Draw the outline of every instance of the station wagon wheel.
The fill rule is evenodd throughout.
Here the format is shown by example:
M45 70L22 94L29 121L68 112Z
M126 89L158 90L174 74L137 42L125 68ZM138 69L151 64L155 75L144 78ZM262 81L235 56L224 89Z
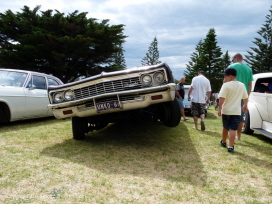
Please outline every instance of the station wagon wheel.
M78 140L84 140L85 138L85 133L89 132L88 131L88 122L87 118L76 117L72 117L72 125L73 139Z
M177 126L180 122L181 116L181 112L176 97L173 101L167 102L160 104L159 109L159 118L165 125L169 127L173 127Z
M250 128L250 118L249 111L248 111L246 112L245 113L245 120L244 124L242 128L242 133L249 134L253 134L254 131L251 129Z

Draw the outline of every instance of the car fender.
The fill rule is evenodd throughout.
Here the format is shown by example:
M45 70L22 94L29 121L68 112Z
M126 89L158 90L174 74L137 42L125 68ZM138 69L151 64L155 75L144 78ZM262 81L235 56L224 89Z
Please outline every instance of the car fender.
M251 130L253 128L262 128L262 123L263 121L259 112L255 104L250 102L248 104L248 109L250 117L250 126Z
M1 122L9 122L11 118L11 111L10 104L8 103L9 102L0 98L0 108L1 110L0 111L2 115L3 113L4 117L2 116L3 118L0 119Z

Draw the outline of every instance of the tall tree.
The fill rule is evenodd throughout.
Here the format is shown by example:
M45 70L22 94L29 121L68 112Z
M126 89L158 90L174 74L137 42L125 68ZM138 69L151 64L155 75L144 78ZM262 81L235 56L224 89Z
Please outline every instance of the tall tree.
M124 25L108 25L109 20L102 20L101 24L95 18L87 18L87 12L80 13L76 11L66 16L58 11L49 10L40 12L40 5L31 10L25 5L21 12L14 13L10 10L0 14L0 66L5 67L32 70L55 75L65 82L71 81L80 76L86 76L86 72L90 75L94 75L106 70L110 70L110 64L114 55L120 51L119 45L123 43L126 36L123 35Z
M205 39L201 41L198 45L196 49L197 51L192 54L191 60L192 60L187 66L185 73L186 78L190 79L193 75L195 76L197 72L201 70L206 73L205 76L211 81L212 81L211 85L212 89L213 92L217 92L219 91L222 84L222 73L224 69L223 67L222 60L222 54L221 49L217 44L215 29L211 28L207 34Z
M203 42L201 39L198 44L196 46L195 50L191 55L190 59L192 60L187 63L189 64L186 64L186 71L185 69L184 74L186 77L186 83L190 83L192 81L193 77L197 76L199 71L202 70L203 67L206 66L204 62L202 61L201 61L203 53Z
M159 61L159 58L158 43L156 36L153 41L151 43L148 50L148 54L147 52L146 55L141 61L142 66L149 65L155 65L161 63L161 61Z
M231 63L231 58L228 53L228 51L225 52L227 53L223 54L222 59L222 64L223 68L227 68Z
M245 55L245 62L247 62L252 69L254 74L255 73L259 73L272 71L272 10L269 10L270 14L269 13L266 17L266 21L261 28L257 33L262 37L260 38L253 38L256 40L252 42L257 46L255 47L251 47L249 48L253 51L247 51L249 55Z
M126 69L126 61L124 55L124 50L121 44L117 46L119 48L119 52L117 52L114 54L113 55L111 66L111 68L109 69L120 70Z

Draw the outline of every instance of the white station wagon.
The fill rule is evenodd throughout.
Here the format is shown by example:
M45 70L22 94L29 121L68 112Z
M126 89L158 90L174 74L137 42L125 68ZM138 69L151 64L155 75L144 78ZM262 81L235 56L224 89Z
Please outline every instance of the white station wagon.
M248 134L253 134L254 131L258 132L272 139L272 72L267 73L262 73L253 75L254 80L252 83L252 91L249 97L249 102L248 107L249 111L245 115L245 123L242 132Z
M47 90L48 86L54 85L52 86L63 84L61 80L53 76L40 73L36 72L21 70L11 69L0 69L0 123L28 119L44 117L52 116L53 115L52 111L47 108L49 103Z

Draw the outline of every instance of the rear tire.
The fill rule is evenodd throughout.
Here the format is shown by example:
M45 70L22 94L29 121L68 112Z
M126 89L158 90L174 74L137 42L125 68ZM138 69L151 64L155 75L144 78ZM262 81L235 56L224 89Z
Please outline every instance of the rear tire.
M172 101L163 103L159 105L159 117L160 121L162 121L166 126L170 127L174 127L178 125L179 125L181 118L181 113L179 105L177 100L176 98Z
M242 128L242 133L248 134L252 135L250 134L253 134L254 131L251 129L250 128L250 118L249 111L248 111L246 112L245 113L245 120L244 124Z
M87 118L73 117L72 118L72 125L73 139L78 140L84 140L85 138L85 133L89 132L88 131L88 122Z

